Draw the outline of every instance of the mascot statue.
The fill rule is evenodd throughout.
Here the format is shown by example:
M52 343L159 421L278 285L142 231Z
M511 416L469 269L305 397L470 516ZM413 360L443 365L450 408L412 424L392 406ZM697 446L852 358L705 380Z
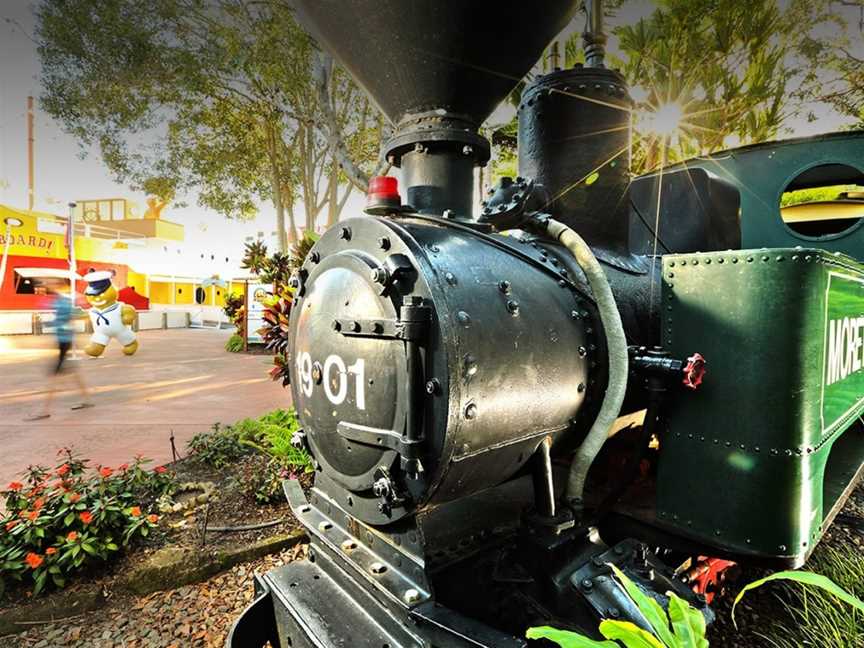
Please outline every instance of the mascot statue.
M136 336L131 327L135 317L135 309L131 306L118 301L118 294L111 281L113 274L108 271L91 271L82 278L88 285L85 291L85 298L91 306L89 314L93 330L90 342L85 348L85 352L92 357L99 357L111 339L116 338L121 345L124 355L132 355L139 349Z

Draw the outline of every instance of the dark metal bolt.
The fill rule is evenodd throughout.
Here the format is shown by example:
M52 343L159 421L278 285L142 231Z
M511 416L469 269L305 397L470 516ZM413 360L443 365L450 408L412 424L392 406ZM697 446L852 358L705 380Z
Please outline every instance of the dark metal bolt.
M342 227L340 231L340 238L347 241L351 239L352 235L351 229L348 227Z
M359 322L357 321L352 321L349 326L350 330L353 332L358 332L361 330L361 326Z
M466 326L470 325L471 320L470 316L467 312L463 311L459 311L457 314L457 320L461 325Z
M509 294L511 285L509 281L503 280L498 282L498 287L501 292L505 294Z
M506 305L508 312L515 316L519 314L519 303L514 300L508 300Z
M312 378L315 384L321 384L323 377L323 370L321 365L319 362L315 362L312 367L312 373L311 371Z
M440 389L440 383L437 379L433 378L427 382L425 387L427 394L432 395L439 393Z
M386 251L390 249L391 245L390 239L387 237L380 237L378 240L378 244L379 248Z
M331 324L332 329L337 332L341 331L342 326L340 322L337 320L333 320Z
M470 403L465 409L465 418L469 420L476 418L477 414L477 407L475 403Z
M316 264L320 262L321 256L320 258L320 253L316 251L314 251L310 253L309 257L311 262Z
M384 330L383 324L380 322L375 322L373 325L373 332L376 334L382 334Z
M581 585L584 589L589 590L593 588L593 582L589 579L585 578L581 583Z
M578 349L578 353L580 357L584 358L587 354L587 350L584 346L580 346Z

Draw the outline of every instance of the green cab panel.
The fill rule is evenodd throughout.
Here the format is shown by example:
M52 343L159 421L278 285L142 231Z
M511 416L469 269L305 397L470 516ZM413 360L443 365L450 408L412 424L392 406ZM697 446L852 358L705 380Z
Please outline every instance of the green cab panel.
M813 249L762 249L663 256L663 343L675 358L700 352L707 360L707 373L701 388L669 400L669 428L661 441L657 510L660 523L682 534L731 553L775 559L796 566L804 561L861 475L864 458L864 326L864 266L845 255Z

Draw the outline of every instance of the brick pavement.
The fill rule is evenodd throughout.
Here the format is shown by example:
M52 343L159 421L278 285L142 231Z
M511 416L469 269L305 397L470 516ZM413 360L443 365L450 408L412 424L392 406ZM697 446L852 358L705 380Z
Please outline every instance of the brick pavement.
M270 356L227 353L223 348L229 332L200 329L178 329L139 332L141 347L136 356L124 357L116 344L110 345L102 358L92 359L80 352L77 363L91 391L94 408L76 411L69 408L79 400L72 380L64 378L50 420L25 422L27 416L42 410L47 374L55 355L52 336L0 336L0 485L5 485L33 462L53 466L57 449L70 444L84 456L104 465L117 465L140 453L161 463L171 460L170 434L173 429L178 450L185 452L186 441L196 433L209 429L214 422L228 423L290 405L290 393L266 375L271 362ZM86 337L77 344L82 347Z

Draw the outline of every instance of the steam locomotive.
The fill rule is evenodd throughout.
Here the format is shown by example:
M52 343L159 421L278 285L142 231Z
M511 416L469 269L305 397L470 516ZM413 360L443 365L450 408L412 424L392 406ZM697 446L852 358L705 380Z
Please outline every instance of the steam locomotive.
M526 646L525 628L549 624L591 633L603 617L647 624L609 571L612 563L661 604L671 590L712 619L710 601L735 563L790 567L803 565L864 471L864 264L864 228L854 217L782 216L778 201L783 191L864 181L864 132L739 147L632 179L629 166L631 100L623 76L604 66L601 3L590 2L584 64L538 76L525 88L518 111L518 178L503 178L485 198L480 214L472 211L475 169L490 160L490 144L477 129L579 9L573 0L439 2L427 0L295 0L297 17L373 97L396 128L383 153L401 172L401 187L390 177L371 181L367 214L344 220L321 237L296 276L289 353L292 398L304 430L294 439L315 458L315 484L307 496L296 482L285 482L286 497L311 538L309 557L255 578L256 598L231 630L229 646L502 648Z

